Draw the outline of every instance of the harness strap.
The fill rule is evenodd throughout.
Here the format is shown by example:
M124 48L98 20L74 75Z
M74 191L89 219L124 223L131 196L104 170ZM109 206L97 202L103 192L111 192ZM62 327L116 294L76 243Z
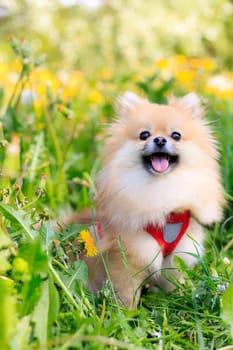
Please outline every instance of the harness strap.
M177 245L180 241L185 233L189 225L190 219L190 212L191 211L187 210L181 213L171 213L168 217L165 225L162 227L155 225L149 224L143 229L152 236L158 243L161 247L164 257L165 257L172 253Z

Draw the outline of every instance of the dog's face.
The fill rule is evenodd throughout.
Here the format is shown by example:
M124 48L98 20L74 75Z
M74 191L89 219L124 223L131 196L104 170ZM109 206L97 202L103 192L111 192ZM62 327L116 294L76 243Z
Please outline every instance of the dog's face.
M140 166L147 172L153 175L166 175L179 167L184 165L192 167L200 165L202 161L206 163L206 159L215 159L217 154L213 139L205 122L202 118L202 109L198 97L194 94L189 94L179 100L171 100L169 105L158 105L142 99L131 93L127 93L120 99L118 107L119 120L112 125L107 151L110 157L118 153L121 162L121 166L131 167L135 166L135 170Z

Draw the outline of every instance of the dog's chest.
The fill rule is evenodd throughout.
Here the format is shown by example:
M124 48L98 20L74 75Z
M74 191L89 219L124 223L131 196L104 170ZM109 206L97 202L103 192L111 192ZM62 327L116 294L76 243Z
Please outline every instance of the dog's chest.
M180 213L171 213L168 217L166 222L164 226L153 225L149 224L144 228L146 232L154 238L159 245L163 253L164 258L165 257L172 253L184 235L189 225L190 219L190 214L189 209L185 211Z

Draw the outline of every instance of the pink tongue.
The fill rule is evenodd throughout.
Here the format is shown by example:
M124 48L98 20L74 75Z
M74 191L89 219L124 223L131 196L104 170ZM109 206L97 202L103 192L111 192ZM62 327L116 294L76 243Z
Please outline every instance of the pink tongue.
M154 156L151 161L152 165L152 167L153 167L155 171L159 172L163 172L167 170L169 165L169 163L167 159L163 157L155 156Z

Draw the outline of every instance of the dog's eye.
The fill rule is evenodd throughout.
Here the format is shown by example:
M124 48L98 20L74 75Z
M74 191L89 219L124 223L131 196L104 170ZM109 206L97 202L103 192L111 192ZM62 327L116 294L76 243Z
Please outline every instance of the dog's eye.
M176 132L172 132L171 136L175 141L179 141L181 138L181 134L180 133L175 131Z
M140 133L139 136L140 140L145 140L151 136L150 132L148 131L144 131Z

